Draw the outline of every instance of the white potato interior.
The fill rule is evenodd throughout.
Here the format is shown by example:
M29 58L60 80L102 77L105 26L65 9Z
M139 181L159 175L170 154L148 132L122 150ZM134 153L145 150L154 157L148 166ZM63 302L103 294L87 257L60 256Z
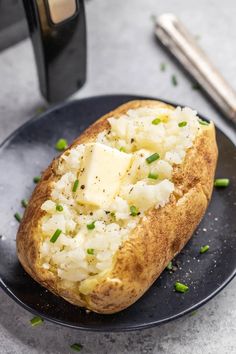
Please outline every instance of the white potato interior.
M168 201L175 187L172 181L173 165L182 163L187 151L192 145L200 129L204 129L204 125L200 125L197 113L188 108L177 108L173 110L164 108L150 108L146 107L131 110L118 118L109 117L110 129L98 134L96 142L132 155L132 160L130 168L120 182L119 189L113 199L101 207L79 203L76 197L81 187L79 182L78 191L73 191L73 187L81 172L81 163L86 145L80 145L67 151L61 155L58 166L59 179L53 186L50 200L46 201L41 207L46 213L42 221L42 241L40 249L40 255L43 268L55 271L61 279L70 282L80 282L111 268L113 257L119 248L132 232L148 209L163 207ZM52 242L52 237L57 230L61 230L56 242ZM154 154L159 157L150 163L147 158Z

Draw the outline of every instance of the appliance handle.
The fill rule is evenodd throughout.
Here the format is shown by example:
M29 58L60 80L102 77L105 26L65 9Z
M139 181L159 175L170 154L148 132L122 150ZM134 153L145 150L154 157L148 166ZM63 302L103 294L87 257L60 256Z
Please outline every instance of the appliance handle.
M172 14L163 14L157 18L155 26L155 34L160 41L183 66L196 81L200 84L202 88L216 104L223 114L236 124L236 94L230 86L216 69L210 62L206 55L198 45L195 39L190 34L176 16Z
M64 100L80 88L84 84L86 77L86 29L84 3L83 0L23 0L26 15L30 34L34 50L41 92L47 101L52 103Z

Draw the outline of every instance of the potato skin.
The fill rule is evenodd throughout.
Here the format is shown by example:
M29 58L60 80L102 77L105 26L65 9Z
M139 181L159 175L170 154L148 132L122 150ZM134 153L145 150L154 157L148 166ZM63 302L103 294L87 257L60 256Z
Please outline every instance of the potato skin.
M116 254L114 260L112 269L98 278L84 295L80 291L77 283L68 289L55 273L41 268L40 263L39 246L41 241L40 226L40 221L44 213L40 208L44 201L50 198L52 182L58 179L55 171L58 162L58 158L53 161L43 174L41 181L37 185L26 210L17 235L17 251L19 260L26 271L39 283L57 295L76 305L85 307L97 313L108 314L114 313L122 310L129 306L139 299L158 277L172 258L181 251L190 238L205 212L212 193L214 176L218 153L216 143L214 126L212 123L203 129L201 134L195 139L194 146L188 150L183 164L174 167L173 174L173 181L176 187L170 198L170 202L161 208L150 210L140 222L127 241L125 241ZM153 107L172 107L162 102L151 100L139 100L128 102L102 117L88 128L68 149L79 144L93 141L99 132L109 128L108 118L112 116L117 118L128 110L146 106Z

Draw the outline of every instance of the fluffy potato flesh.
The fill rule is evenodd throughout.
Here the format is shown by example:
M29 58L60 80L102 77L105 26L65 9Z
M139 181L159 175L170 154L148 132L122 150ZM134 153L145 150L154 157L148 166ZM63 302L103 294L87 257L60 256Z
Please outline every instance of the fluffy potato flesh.
M34 192L19 229L17 237L17 247L19 259L25 269L34 279L57 295L76 305L85 307L99 313L112 313L117 312L131 305L151 286L169 262L185 245L204 214L211 196L217 155L214 124L202 125L195 112L189 109L174 108L161 102L144 100L130 102L105 115L87 129L72 145L69 149L53 162L44 173ZM93 205L83 204L77 197L86 186L86 177L82 185L78 184L85 148L90 143L107 146L106 150L119 151L122 165L122 154L127 154L132 158L126 173L121 176L116 193L104 208ZM56 242L51 242L52 236L59 229L61 233ZM62 211L57 210L59 205L63 207ZM77 178L78 186L74 188Z

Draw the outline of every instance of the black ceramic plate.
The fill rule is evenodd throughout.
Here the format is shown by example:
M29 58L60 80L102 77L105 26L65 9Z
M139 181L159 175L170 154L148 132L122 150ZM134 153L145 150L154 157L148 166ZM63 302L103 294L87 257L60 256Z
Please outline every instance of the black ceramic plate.
M100 315L86 312L55 296L43 288L30 278L24 271L17 260L15 239L18 226L13 217L15 212L23 212L21 205L21 199L29 197L34 187L32 179L42 171L56 154L54 146L58 138L65 137L70 143L90 124L100 116L121 104L138 97L128 96L101 96L70 102L53 109L31 120L10 136L2 145L0 149L0 258L0 271L2 288L15 300L26 309L48 320L64 325L80 329L99 331L112 331L131 330L145 328L166 322L194 310L217 294L234 276L236 272L236 170L236 148L226 136L218 130L217 135L219 150L219 159L217 171L217 176L230 178L230 186L226 189L214 191L212 201L204 218L194 236L181 253L176 259L178 270L172 274L165 270L162 275L147 292L142 298L129 308L115 315ZM174 293L173 284L178 280L189 285L190 290L187 294ZM207 253L199 255L200 246L210 244L210 249Z

